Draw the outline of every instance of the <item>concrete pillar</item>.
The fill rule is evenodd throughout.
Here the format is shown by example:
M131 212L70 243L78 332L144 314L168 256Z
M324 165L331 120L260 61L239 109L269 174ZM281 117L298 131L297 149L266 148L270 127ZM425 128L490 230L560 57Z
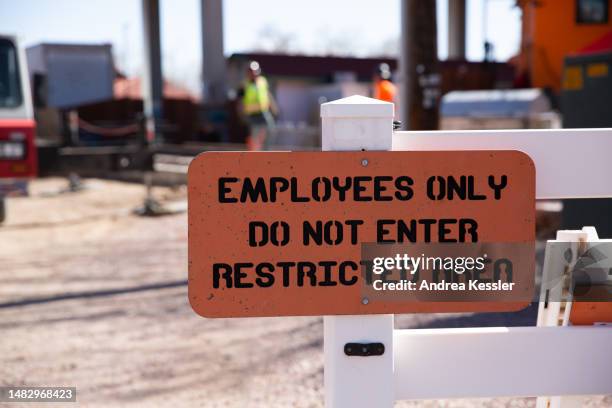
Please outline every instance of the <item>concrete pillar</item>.
M201 0L202 50L202 99L204 103L218 104L223 103L226 98L226 61L224 55L223 30L223 15L222 4L223 0Z
M143 22L143 36L144 48L143 71L141 82L143 102L147 136L147 141L152 142L161 137L159 126L163 116L163 82L161 62L160 27L160 21L159 0L142 0Z
M466 59L466 0L448 0L448 59Z

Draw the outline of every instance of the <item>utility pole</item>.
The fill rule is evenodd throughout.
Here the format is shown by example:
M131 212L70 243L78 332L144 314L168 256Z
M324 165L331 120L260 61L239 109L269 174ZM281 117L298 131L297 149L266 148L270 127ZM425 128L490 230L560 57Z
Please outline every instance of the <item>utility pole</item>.
M437 39L436 0L401 0L401 32L400 79L401 83L400 104L401 118L405 128L412 130L434 130L438 128L438 105L440 93L440 76L438 72Z

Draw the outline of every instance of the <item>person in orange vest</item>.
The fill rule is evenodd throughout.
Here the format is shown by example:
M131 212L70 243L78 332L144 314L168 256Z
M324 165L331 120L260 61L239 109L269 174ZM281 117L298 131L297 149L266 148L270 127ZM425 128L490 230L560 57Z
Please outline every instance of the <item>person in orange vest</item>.
M396 92L396 86L392 83L391 78L391 71L389 65L385 63L378 64L378 66L374 74L374 90L373 94L374 98L385 101L393 103L395 102Z

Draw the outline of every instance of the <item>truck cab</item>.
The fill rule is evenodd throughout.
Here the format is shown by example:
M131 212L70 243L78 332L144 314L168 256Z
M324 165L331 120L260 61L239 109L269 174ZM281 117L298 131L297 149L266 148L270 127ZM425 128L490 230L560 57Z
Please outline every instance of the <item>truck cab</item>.
M26 181L36 176L37 172L37 158L35 142L35 126L29 80L24 52L19 46L15 37L0 34L0 223L5 219L5 195L12 183Z

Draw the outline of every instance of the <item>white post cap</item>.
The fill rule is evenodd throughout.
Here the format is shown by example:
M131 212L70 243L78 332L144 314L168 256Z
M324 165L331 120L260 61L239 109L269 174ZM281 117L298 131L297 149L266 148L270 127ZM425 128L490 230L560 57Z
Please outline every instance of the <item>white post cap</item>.
M321 104L321 118L359 117L363 118L368 117L375 117L394 118L394 104L392 103L358 95L352 96Z
M376 150L380 151L391 150L392 146L394 104L379 100L356 95L331 102L321 104L322 132L322 150L326 151L357 150Z

